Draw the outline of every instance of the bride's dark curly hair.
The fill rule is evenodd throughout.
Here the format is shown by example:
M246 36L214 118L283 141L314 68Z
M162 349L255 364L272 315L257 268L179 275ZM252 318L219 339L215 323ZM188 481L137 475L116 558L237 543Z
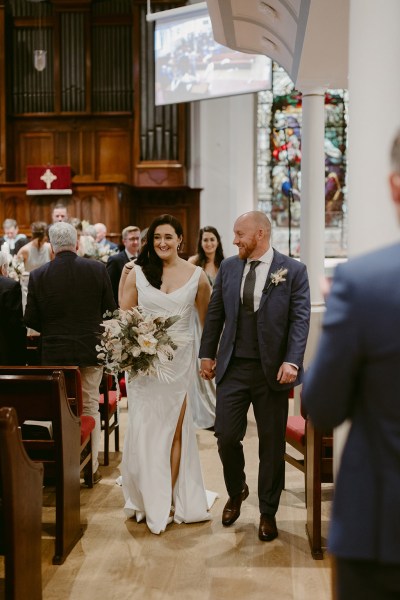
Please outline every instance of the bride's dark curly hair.
M182 226L178 220L173 216L168 214L163 214L156 218L149 227L147 233L146 240L135 263L141 266L144 274L151 285L157 289L161 289L163 269L163 263L155 251L154 246L154 234L157 227L161 225L168 224L174 229L178 237L183 237L183 231Z

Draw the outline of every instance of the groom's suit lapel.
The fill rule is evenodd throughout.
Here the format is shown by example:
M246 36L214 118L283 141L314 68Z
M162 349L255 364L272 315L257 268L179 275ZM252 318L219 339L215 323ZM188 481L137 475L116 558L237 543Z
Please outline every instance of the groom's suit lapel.
M281 254L274 249L274 254L263 290L260 302L259 309L262 309L264 304L268 298L271 293L274 286L270 285L271 281L270 279L270 275L280 268L284 263L284 255Z
M232 292L232 297L234 300L234 308L236 316L239 312L240 298L240 291L243 274L244 269L246 264L246 260L238 259L232 282L233 287Z

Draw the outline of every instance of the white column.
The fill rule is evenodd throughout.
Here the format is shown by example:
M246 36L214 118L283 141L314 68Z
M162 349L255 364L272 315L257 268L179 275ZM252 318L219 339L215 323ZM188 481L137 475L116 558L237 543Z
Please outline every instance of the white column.
M387 178L389 167L389 158L390 146L396 131L400 126L400 79L398 75L400 48L399 24L400 20L400 0L350 0L349 46L349 117L348 140L348 245L349 255L355 255L386 244L399 239L399 232L389 193Z
M255 147L255 100L254 93L240 96L209 100L193 103L192 108L192 128L191 165L189 183L192 187L202 187L200 209L200 226L211 225L217 228L221 236L225 256L236 254L237 250L233 245L233 223L239 215L256 208L254 165Z
M324 90L314 90L312 91L303 91L302 102L302 134L301 189L301 259L307 266L309 276L312 304L320 305L323 300L321 289L321 279L324 274L324 265L325 251L324 247L325 217L325 176L324 153L325 120L324 103Z

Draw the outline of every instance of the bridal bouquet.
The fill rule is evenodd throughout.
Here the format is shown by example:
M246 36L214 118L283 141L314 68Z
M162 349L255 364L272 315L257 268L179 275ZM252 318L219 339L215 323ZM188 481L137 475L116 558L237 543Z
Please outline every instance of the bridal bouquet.
M125 311L120 309L103 315L110 318L101 324L104 329L100 341L100 345L96 346L99 361L103 364L107 372L113 373L116 378L119 371L127 371L129 381L140 375L153 375L165 382L173 381L173 370L169 367L168 362L173 360L176 349L186 341L186 335L176 332L172 335L168 331L183 315L165 316L155 315L147 313L140 306Z

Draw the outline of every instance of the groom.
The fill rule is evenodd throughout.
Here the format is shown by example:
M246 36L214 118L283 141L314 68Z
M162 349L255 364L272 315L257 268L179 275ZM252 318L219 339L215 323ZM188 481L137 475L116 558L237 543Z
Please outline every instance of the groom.
M306 269L303 264L276 251L270 245L271 223L263 212L253 211L241 215L234 224L234 244L238 247L239 255L225 260L221 263L209 305L199 353L201 360L201 375L205 380L216 376L217 394L215 432L229 498L223 511L222 522L224 526L231 526L239 517L242 502L249 494L244 468L244 457L242 443L246 430L248 409L252 402L259 436L259 466L258 491L260 512L259 537L260 541L272 541L278 534L275 517L284 483L284 454L289 390L302 381L302 363L308 334L310 310L309 287Z

